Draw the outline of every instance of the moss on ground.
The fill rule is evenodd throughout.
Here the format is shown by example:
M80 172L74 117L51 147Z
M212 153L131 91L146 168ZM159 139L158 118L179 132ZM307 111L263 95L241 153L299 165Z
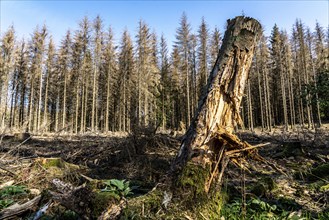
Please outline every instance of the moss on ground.
M60 158L40 158L35 161L40 163L42 167L47 169L51 167L61 168L65 168L65 162Z
M309 173L308 177L310 180L320 179L318 178L328 179L329 181L329 163L324 164L320 165L315 168L311 169L310 174Z
M112 192L98 192L100 191L94 193L94 195L95 195L92 202L93 206L92 211L92 216L94 216L96 218L101 215L101 213L107 209L110 205L111 204L118 203L120 200L120 196Z
M320 191L324 192L328 192L329 190L329 184L325 184L327 185L324 185L320 187Z
M270 192L276 189L277 187L277 185L273 179L269 176L266 176L262 178L258 180L259 181L255 184L251 185L250 190L253 194L259 197L264 196L265 194Z
M155 190L143 196L142 196L134 198L130 200L129 201L128 206L124 209L120 219L124 220L125 219L134 219L138 220L143 219L157 219L156 214L161 210L161 206L163 195L159 190Z
M193 219L201 219L205 218L212 219L220 219L220 212L221 208L227 199L227 195L223 193L215 191L211 191L208 195L205 191L205 185L210 175L210 169L192 163L188 163L183 169L180 174L176 176L176 180L171 187L167 186L161 189L157 189L145 195L131 199L128 206L124 211L120 219L186 219L187 216ZM170 187L173 193L173 197L166 208L163 204L163 200L165 193Z

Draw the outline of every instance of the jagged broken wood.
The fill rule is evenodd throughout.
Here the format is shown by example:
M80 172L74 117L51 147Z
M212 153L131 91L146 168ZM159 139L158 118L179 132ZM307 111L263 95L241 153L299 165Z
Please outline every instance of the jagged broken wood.
M5 219L13 219L18 218L18 216L29 210L34 210L37 206L39 202L41 199L41 195L39 195L34 198L23 204L19 204L15 203L15 204L8 207L4 209L0 212L0 220Z
M208 169L209 174L205 183L205 191L208 192L211 184L215 178L221 177L226 165L228 151L236 150L235 155L247 152L242 149L250 147L249 155L257 156L250 151L254 150L249 145L241 141L233 133L235 126L243 124L239 114L240 106L244 91L245 84L247 80L255 48L260 37L262 30L260 23L256 20L252 18L239 16L231 20L228 20L227 29L224 36L223 43L212 71L209 77L206 93L201 101L195 118L191 124L183 140L178 154L172 166L173 170L180 174L188 162Z

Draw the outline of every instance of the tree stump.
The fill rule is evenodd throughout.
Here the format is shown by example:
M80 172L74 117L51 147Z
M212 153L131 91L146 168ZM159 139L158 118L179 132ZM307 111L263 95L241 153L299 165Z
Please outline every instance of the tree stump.
M31 137L30 133L26 132L22 132L20 133L15 133L14 136L15 140L20 141L28 141Z
M209 78L206 92L201 101L195 118L191 124L182 142L179 152L172 165L172 170L177 174L176 183L187 191L190 190L195 190L194 195L197 193L208 193L212 183L216 180L220 181L228 160L227 151L238 151L245 147L250 148L246 143L241 142L233 133L235 126L243 124L239 114L240 106L257 42L259 41L262 30L260 23L256 20L252 18L239 16L231 20L228 20L224 39L215 64Z

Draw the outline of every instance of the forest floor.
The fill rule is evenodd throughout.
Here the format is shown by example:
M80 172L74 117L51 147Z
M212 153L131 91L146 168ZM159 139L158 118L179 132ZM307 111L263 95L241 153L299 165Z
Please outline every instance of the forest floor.
M0 144L0 219L19 216L25 219L78 219L76 214L51 200L47 192L56 190L52 183L55 178L78 187L88 181L99 180L129 180L131 195L123 194L129 199L149 192L165 177L171 162L178 150L182 136L165 134L149 134L127 135L114 133L110 135L100 135L92 134L80 136L64 135L52 135L34 136L23 143L11 135L2 136ZM238 136L243 140L253 145L267 143L269 144L259 149L259 153L267 162L248 161L248 170L243 170L230 163L226 170L222 190L227 196L226 201L221 210L223 219L290 219L329 219L329 126L327 125L320 129L314 130L302 129L292 132L283 132L276 128L273 132L249 131L239 131ZM23 205L37 198L36 202L27 207ZM98 188L103 189L108 185L100 184Z

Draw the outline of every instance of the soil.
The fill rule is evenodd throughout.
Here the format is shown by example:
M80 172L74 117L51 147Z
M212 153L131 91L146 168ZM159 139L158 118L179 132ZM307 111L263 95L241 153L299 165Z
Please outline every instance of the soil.
M180 135L174 137L168 134L114 134L108 135L56 135L31 136L28 141L23 142L14 135L8 135L1 139L0 150L0 191L2 184L14 181L13 185L25 185L29 190L30 196L34 191L44 192L52 188L51 182L53 178L58 178L75 186L81 185L89 178L96 180L116 179L123 180L129 180L132 185L140 186L133 191L135 197L142 195L152 190L165 177L178 150L182 136ZM231 164L226 168L223 189L229 196L228 204L242 195L248 198L256 197L272 204L278 204L291 211L297 211L301 210L315 215L329 209L329 164L329 135L328 128L314 131L303 129L292 132L283 132L278 129L273 132L265 132L257 131L253 132L243 131L238 132L238 136L252 145L270 143L259 149L259 154L263 157L265 162L257 162L248 160L248 170L243 170ZM41 162L45 158L60 158L66 165L55 165L62 169L69 169L64 172L52 172ZM35 215L35 211L41 208L47 200L43 200L34 211L25 212L21 215L30 217ZM55 204L50 213L57 215L65 209L57 207L55 212ZM26 197L16 198L15 202L22 203L26 201Z

